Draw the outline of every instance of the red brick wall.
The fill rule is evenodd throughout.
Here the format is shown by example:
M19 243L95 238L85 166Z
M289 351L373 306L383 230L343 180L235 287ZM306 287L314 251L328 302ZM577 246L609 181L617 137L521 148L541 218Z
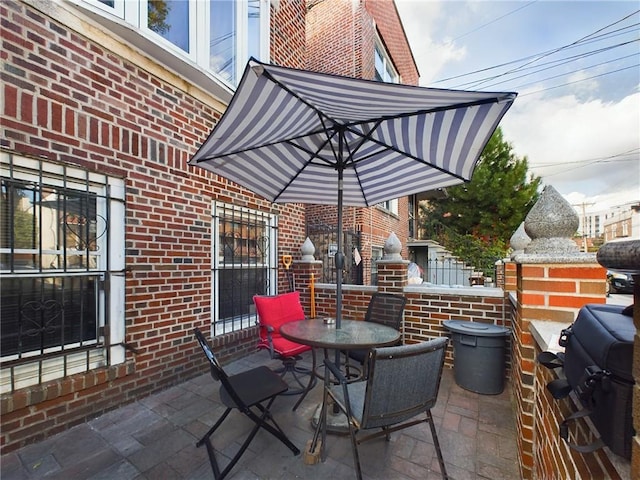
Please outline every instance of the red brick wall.
M405 308L404 329L404 335L405 341L420 341L439 336L450 335L450 331L442 325L444 320L457 320L481 322L511 328L509 304L503 297L489 297L481 295L483 289L478 289L478 295L452 293L448 294L438 293L430 294L410 292L406 293L408 300ZM453 352L450 347L447 354L446 363L449 367L453 367ZM510 359L506 358L506 371L510 372ZM510 350L507 340L506 350Z
M272 62L285 66L302 69L306 68L306 59L305 16L307 5L306 0L278 0L278 8L274 8L273 1L271 9L271 21L270 44L271 50L270 54Z
M139 350L137 356L127 352L127 364L94 371L2 396L2 449L4 453L74 425L84 420L205 371L206 365L190 332L196 325L206 331L210 323L211 231L211 204L214 199L268 211L273 207L242 188L186 163L220 117L218 100L131 49L111 35L106 42L86 37L85 32L100 37L99 30L86 24L77 31L66 25L67 18L54 18L21 2L1 2L3 80L1 85L3 101L1 142L4 151L71 164L126 179L126 342ZM288 23L272 37L273 61L300 67L305 53L303 24L304 2L281 0L274 19ZM281 252L297 251L304 240L304 208L294 205L280 207ZM214 340L222 360L253 351L257 336L255 328ZM60 6L49 9L56 16Z

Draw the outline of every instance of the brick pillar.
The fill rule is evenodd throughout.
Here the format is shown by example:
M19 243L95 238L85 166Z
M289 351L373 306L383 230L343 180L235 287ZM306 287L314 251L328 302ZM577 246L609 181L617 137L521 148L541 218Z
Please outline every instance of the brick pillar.
M635 382L633 400L633 422L636 433L633 439L632 448L632 460L631 471L640 474L640 336L638 332L640 331L640 274L634 274L634 324L636 328L636 334L634 340L634 351L633 374Z
M503 283L501 286L505 292L516 292L517 284L517 264L510 259L504 259L503 262Z
M517 406L518 446L521 458L522 478L531 478L534 465L533 453L535 440L534 436L535 398L534 380L535 376L535 342L530 331L530 322L535 320L562 322L569 324L574 321L580 308L588 303L606 303L605 286L606 270L596 262L595 256L576 256L573 264L567 259L554 264L547 256L523 255L517 265L517 308L513 330L513 393Z
M378 290L382 292L402 294L404 288L408 283L408 269L409 261L400 259L388 260L383 260L377 261L378 275L378 283L377 281Z
M410 262L402 259L401 254L402 246L398 238L393 231L384 243L384 254L382 259L377 262L378 276L377 285L379 291L384 292L401 294L404 288L408 283L408 266Z
M579 309L587 303L605 303L605 282L606 272L597 262L594 254L581 254L571 238L579 226L578 216L569 203L551 186L547 186L526 217L523 228L530 241L523 237L523 253L512 254L512 259L516 266L516 286L517 304L512 327L512 360L513 396L516 406L516 423L521 472L522 479L534 479L536 442L535 434L536 408L537 399L535 386L536 346L530 328L531 321L552 321L570 323L574 320Z

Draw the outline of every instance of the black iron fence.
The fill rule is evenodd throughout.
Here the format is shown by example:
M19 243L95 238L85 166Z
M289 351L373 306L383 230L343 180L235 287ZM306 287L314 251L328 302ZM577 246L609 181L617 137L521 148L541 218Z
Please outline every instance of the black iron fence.
M336 283L336 272L334 258L337 251L337 228L326 224L307 225L307 235L316 248L315 255L316 259L322 261L322 278L317 280L322 283ZM343 273L343 283L350 284L360 285L364 284L365 266L368 262L361 257L361 233L356 231L348 230L343 232L343 251L345 255L345 267Z

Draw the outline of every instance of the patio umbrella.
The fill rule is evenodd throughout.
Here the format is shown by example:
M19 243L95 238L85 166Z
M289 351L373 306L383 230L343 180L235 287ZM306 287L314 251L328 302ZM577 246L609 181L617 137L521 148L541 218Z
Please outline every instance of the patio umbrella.
M482 150L500 121L515 99L516 93L445 90L377 82L270 65L251 58L227 110L189 163L207 169L240 185L275 203L336 204L338 215L338 252L335 256L337 279L336 328L340 328L342 301L342 272L344 257L342 250L343 206L371 206L387 200L446 187L469 180Z

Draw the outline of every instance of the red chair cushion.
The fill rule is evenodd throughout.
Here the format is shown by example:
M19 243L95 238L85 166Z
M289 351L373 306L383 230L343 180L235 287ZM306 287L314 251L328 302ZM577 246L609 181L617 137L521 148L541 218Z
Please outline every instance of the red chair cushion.
M283 356L292 356L309 350L311 347L293 342L283 338L280 334L280 326L288 322L306 319L300 300L300 295L298 291L272 296L261 296L257 295L253 297L260 324L273 327L272 337L274 350ZM265 348L269 348L268 339L266 329L260 328L260 341L258 347Z

